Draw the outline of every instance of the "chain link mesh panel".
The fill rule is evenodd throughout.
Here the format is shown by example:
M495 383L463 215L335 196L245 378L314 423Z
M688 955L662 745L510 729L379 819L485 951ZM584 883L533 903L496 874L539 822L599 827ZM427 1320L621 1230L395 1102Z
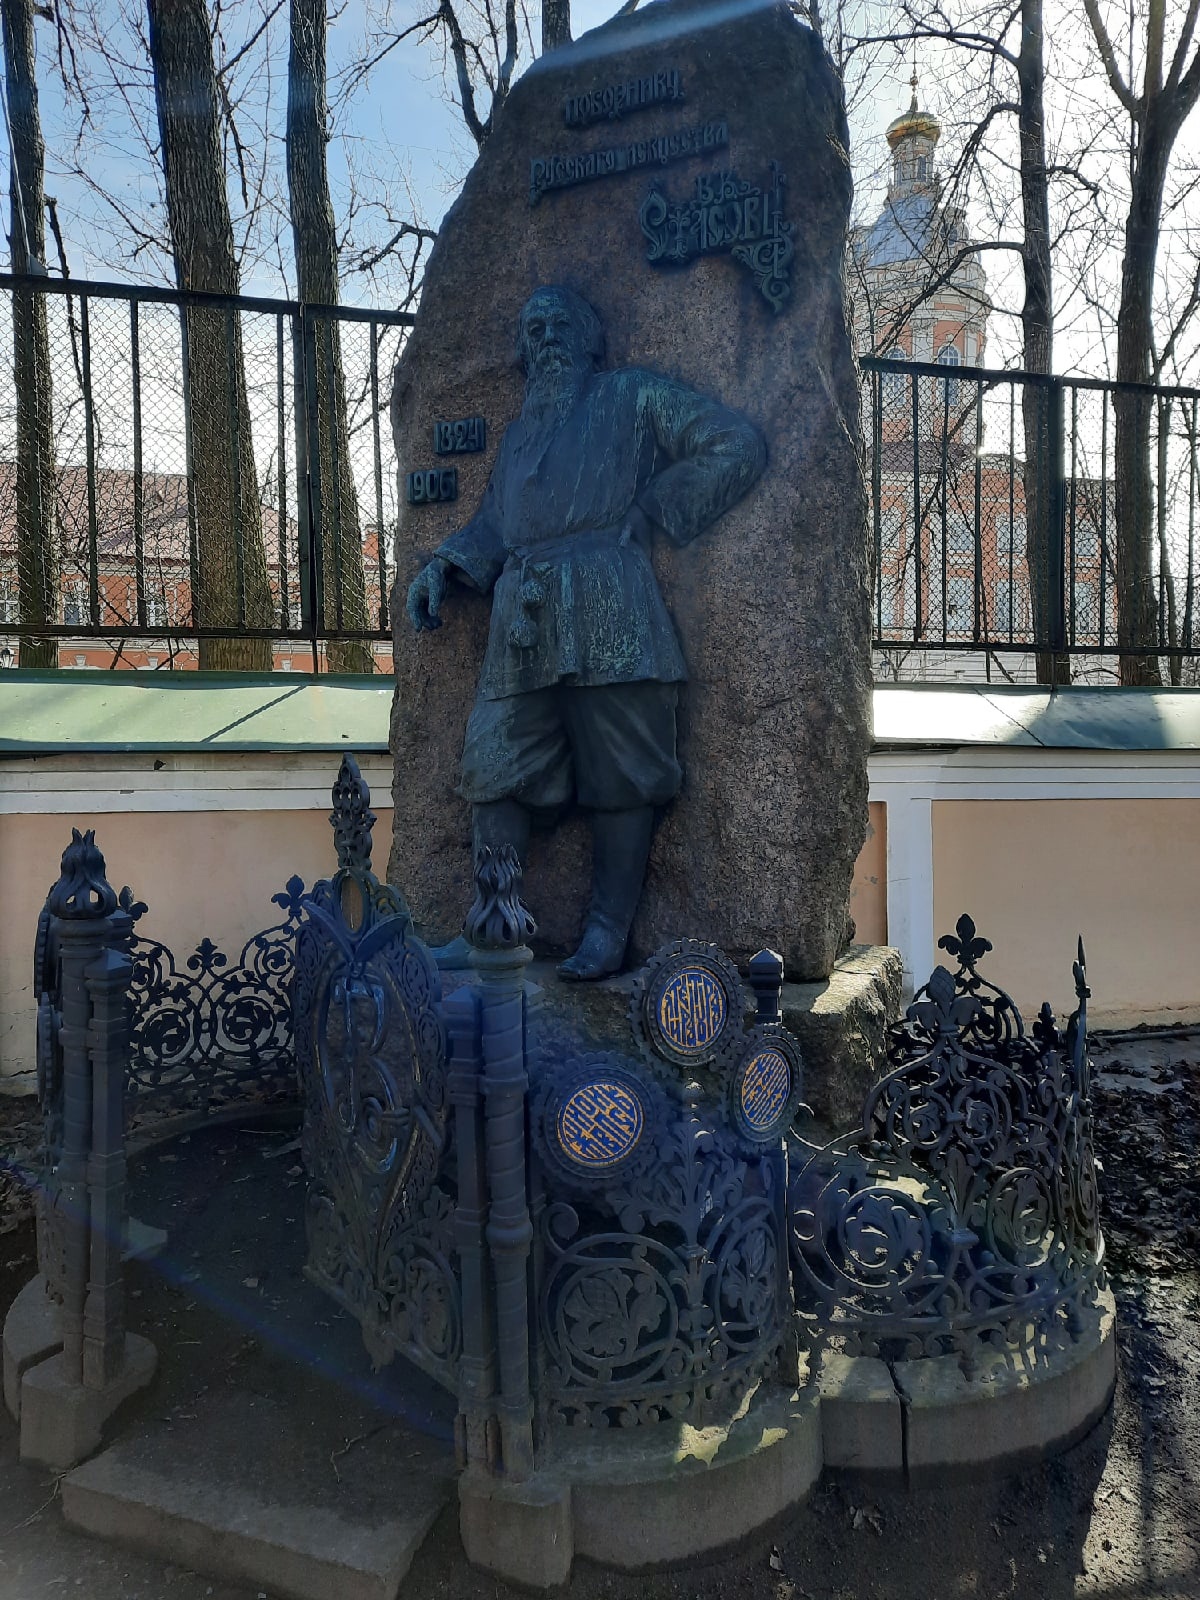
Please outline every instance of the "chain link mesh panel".
M1198 499L1196 390L1145 388L963 368L950 378L938 365L870 357L863 361L863 410L875 556L874 639L884 677L980 676L981 653L997 661L1002 676L1033 680L1039 657L1071 657L1076 680L1112 681L1124 654L1159 658L1164 681L1195 681L1195 552ZM1118 457L1118 428L1135 435L1136 448Z
M388 593L399 496L387 409L392 373L411 319L406 314L303 308L297 304L0 278L0 366L14 373L14 388L0 400L0 650L23 665L260 668L321 665L337 670L370 671L390 668Z

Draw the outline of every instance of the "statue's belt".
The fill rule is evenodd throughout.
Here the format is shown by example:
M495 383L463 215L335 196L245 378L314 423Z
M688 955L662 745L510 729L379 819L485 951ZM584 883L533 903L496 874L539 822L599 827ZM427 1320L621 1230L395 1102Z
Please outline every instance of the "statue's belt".
M618 547L624 524L623 518L620 522L597 529L577 529L573 532L532 544L513 547L508 557L506 571L518 566L524 571L527 566L544 564L548 566L556 564L564 559L593 551L599 551Z
M517 610L508 630L508 640L511 647L521 650L534 648L540 639L540 630L534 614L544 607L548 598L547 582L554 567L567 559L593 551L619 548L623 522L600 529L577 530L567 535L511 550L505 566L505 572L517 570L520 575L516 598Z

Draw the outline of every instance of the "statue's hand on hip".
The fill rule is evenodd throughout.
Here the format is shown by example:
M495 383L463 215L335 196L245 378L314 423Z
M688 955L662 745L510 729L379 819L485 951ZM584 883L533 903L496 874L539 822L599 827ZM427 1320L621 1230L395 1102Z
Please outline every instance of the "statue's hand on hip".
M435 556L418 574L409 587L407 594L406 610L411 623L417 631L436 629L441 626L440 608L446 592L446 562Z
M648 548L652 538L652 525L650 520L640 507L635 504L631 508L622 526L618 542L622 548L635 541Z

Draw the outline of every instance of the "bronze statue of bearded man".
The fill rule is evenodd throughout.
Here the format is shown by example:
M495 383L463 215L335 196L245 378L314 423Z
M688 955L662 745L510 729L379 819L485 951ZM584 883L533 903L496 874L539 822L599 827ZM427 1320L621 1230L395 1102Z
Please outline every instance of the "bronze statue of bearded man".
M674 799L683 778L675 747L678 686L687 680L683 653L655 577L650 553L656 533L685 547L743 497L766 466L765 441L748 420L675 379L638 368L602 371L603 333L596 311L570 288L547 286L536 289L520 312L517 347L527 375L525 405L505 433L480 508L465 526L445 540L408 589L407 612L416 629L437 628L448 587L455 581L493 596L488 644L464 743L460 792L472 805L476 846L512 844L523 861L532 825L551 826L573 803L592 814L593 891L579 947L558 969L563 978L591 981L620 970L644 878L656 812ZM458 940L441 957L445 966L465 958L465 944Z

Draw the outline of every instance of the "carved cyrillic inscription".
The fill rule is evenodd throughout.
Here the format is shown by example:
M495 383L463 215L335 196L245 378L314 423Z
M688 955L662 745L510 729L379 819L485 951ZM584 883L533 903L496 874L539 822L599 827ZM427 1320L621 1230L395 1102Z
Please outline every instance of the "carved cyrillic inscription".
M603 85L576 95L568 95L563 101L564 121L569 127L584 127L598 121L615 119L666 102L680 101L684 98L681 74L677 68L670 68L623 83Z
M728 124L722 120L691 126L652 138L610 148L572 155L557 154L532 159L530 167L530 203L535 204L546 192L653 165L663 165L695 155L708 153L728 145Z
M772 162L772 188L763 190L740 179L732 170L698 176L693 198L673 204L655 183L640 208L639 221L649 243L648 260L657 265L681 265L703 254L727 253L751 271L757 288L777 313L791 293L790 263L794 254L791 224L784 220L782 206L785 180L777 163Z

